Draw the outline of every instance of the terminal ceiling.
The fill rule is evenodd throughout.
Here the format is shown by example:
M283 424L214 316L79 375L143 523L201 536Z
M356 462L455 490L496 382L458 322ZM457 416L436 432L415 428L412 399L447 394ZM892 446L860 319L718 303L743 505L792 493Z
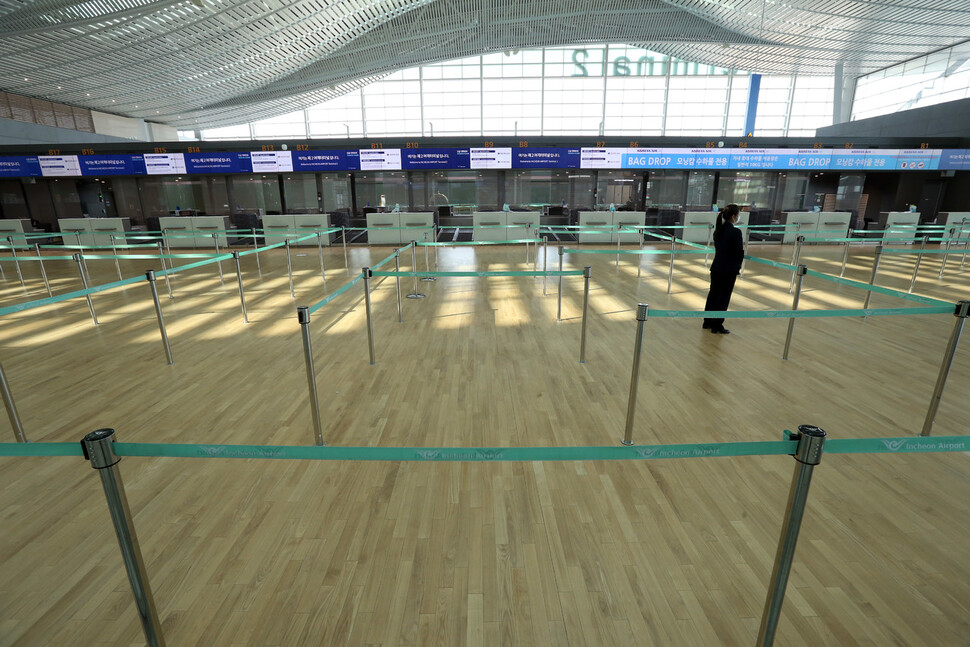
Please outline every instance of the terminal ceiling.
M239 124L302 109L353 90L400 68L492 52L576 44L627 43L695 62L762 73L831 75L839 62L848 77L864 74L965 41L970 33L970 0L791 0L787 2L758 0L117 0L0 0L0 90L191 129Z

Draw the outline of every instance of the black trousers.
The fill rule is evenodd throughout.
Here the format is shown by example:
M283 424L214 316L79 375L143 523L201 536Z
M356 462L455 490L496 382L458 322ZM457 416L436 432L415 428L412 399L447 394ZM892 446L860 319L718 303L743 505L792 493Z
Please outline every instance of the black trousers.
M729 305L733 290L737 277L737 273L713 272L711 272L711 284L705 307L705 311L724 311L728 310ZM718 329L723 327L724 318L704 318L704 326L714 329Z

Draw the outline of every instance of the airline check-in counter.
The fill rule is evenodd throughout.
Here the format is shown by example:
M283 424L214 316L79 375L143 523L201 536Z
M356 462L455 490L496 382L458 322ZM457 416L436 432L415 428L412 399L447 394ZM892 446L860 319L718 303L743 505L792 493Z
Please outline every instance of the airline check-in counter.
M510 225L505 231L507 240L536 239L541 218L541 212L507 212L507 224Z
M12 237L13 246L17 249L27 249L32 246L25 237L18 235L19 234L31 233L33 230L32 224L30 219L0 219L0 238L5 245L8 244L7 238Z
M787 225L784 231L782 243L795 243L797 236L803 236L807 239L820 238L847 238L852 214L848 212L786 212L785 225Z
M228 248L228 238L224 231L230 228L230 219L225 216L171 216L159 218L159 225L164 234L169 247L214 247L214 239L212 234L216 234L215 238L218 242L220 249Z
M491 242L508 240L507 234L508 216L506 212L496 211L498 212L476 212L472 214L472 224L473 228L472 239L475 241L486 241Z
M940 216L946 216L944 222L945 228L942 234L943 239L952 237L960 239L970 238L970 212L949 212L945 214L941 213Z
M262 217L262 222L265 244L270 245L312 234L312 230L328 230L328 214L296 214L266 215ZM313 246L317 245L316 237L295 243L296 246ZM321 236L323 244L329 246L331 242L331 235Z
M917 234L917 227L919 223L920 216L920 212L900 212L881 212L879 220L879 229L888 232L883 234L883 238L915 238Z
M68 236L64 244L78 244L78 238L81 245L108 246L112 245L112 235L117 243L123 243L126 232L131 230L130 219L126 218L64 218L58 220L58 227L63 234L78 234L79 236Z
M578 239L580 243L609 243L614 241L613 236L615 232L611 230L613 226L613 217L615 212L605 211L580 211L579 218L580 231ZM601 234L598 230L602 230Z
M676 236L688 242L698 243L707 245L711 238L713 229L716 224L718 213L713 211L693 212L684 212L682 224L686 227ZM744 227L748 225L749 212L741 211L736 225Z
M366 216L368 244L403 245L415 240L421 240L426 234L433 232L434 212L420 212L402 213L371 213Z

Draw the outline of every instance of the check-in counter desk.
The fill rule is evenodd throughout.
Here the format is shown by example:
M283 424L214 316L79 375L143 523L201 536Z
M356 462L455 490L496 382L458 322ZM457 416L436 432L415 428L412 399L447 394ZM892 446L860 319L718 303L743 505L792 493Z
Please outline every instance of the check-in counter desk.
M58 227L63 234L80 234L80 244L106 247L112 244L111 236L114 236L116 242L120 243L124 241L125 232L131 230L130 218L66 218L58 220ZM77 244L77 237L68 236L64 244Z
M963 239L970 238L970 212L950 212L946 213L945 226L942 236L944 238L951 238L951 231L956 239Z
M400 221L400 234L399 243L403 245L409 243L413 240L420 241L427 235L426 242L433 242L434 212L411 212L405 213L403 212L398 214Z
M225 231L230 228L229 218L225 216L171 216L159 218L159 225L162 231L171 235L166 237L169 247L214 247L214 242L212 234L207 232L217 233L216 239L221 250L228 247L228 241Z
M883 234L883 238L915 238L920 217L920 212L880 212L879 229L884 231L891 230L887 233Z
M785 225L797 225L797 227L786 227L782 243L794 243L798 236L803 236L807 239L820 238L843 238L847 237L852 214L848 212L786 212Z
M606 211L580 211L579 218L580 231L578 239L580 243L587 243L598 244L614 242L613 218L614 212ZM598 230L602 230L601 234Z
M32 247L32 243L26 238L16 234L23 234L33 232L32 224L30 219L0 219L0 238L5 246L8 244L7 238L12 237L13 246L17 249L28 249Z
M684 227L681 233L675 235L686 241L696 243L707 244L713 227L716 223L717 213L712 211L710 212L693 212L689 211L683 213L683 220L681 223Z
M262 217L262 222L265 244L270 245L283 242L287 239L295 239L312 234L314 229L323 231L329 228L328 221L328 214L322 214L298 214L266 215ZM316 246L318 240L314 237L309 239L295 243L296 246ZM321 237L323 245L330 245L331 239L329 234Z
M618 236L620 244L638 244L642 238L642 230L620 232L622 227L644 226L646 217L644 213L634 212L622 212L618 211L613 213L613 225L617 228L611 239L615 243Z
M369 245L379 245L400 244L400 213L371 213L366 215L367 239Z
M507 229L509 212L499 212L476 212L472 214L473 233L471 238L475 241L501 241L508 240Z
M542 215L540 212L516 212L507 212L507 225L511 226L504 230L506 240L522 240L527 239L534 240L538 234L538 229Z

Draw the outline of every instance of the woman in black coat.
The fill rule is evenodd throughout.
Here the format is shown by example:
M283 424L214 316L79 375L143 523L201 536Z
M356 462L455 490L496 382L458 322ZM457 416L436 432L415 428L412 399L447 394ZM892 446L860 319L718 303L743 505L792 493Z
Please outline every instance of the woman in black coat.
M711 284L705 307L705 311L724 311L728 309L734 286L742 264L744 255L743 237L740 230L734 226L739 217L739 207L735 204L729 204L718 213L713 239L715 248L715 256L710 268ZM723 326L724 318L705 318L703 328L708 329L715 334L729 334L730 331Z

